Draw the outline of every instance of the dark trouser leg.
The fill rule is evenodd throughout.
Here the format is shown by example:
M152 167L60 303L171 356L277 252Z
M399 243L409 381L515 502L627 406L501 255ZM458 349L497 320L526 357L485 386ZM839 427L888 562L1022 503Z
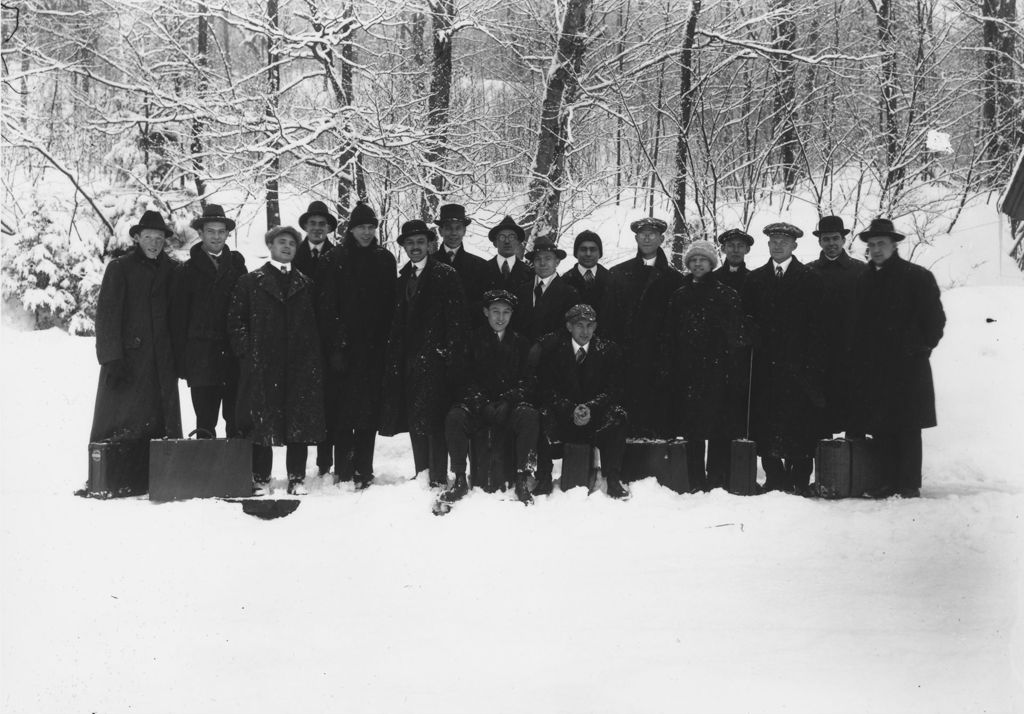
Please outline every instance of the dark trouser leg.
M901 491L912 489L920 489L922 484L922 466L923 458L922 435L921 429L908 429L900 432L898 436L900 449L897 471L897 488Z
M231 380L222 388L223 405L222 408L223 417L226 425L226 434L228 438L239 438L236 423L236 412L238 385L237 381Z
M304 479L308 452L308 446L305 444L287 444L286 451L286 464L289 477L295 476L300 477L300 480Z
M421 435L410 433L410 439L414 462L414 468L417 475L429 467L429 438L425 435Z
M622 465L625 449L626 428L624 424L619 424L605 428L595 434L594 442L600 451L602 472L608 482L621 483L622 471Z
M467 470L467 462L469 451L469 415L465 409L457 406L449 410L445 420L445 436L448 450L451 460L452 471L457 475L465 475Z
M334 444L334 448L336 459L335 471L339 481L351 481L353 476L354 466L355 434L355 430L348 428L336 429Z
M764 487L764 491L781 490L785 490L789 484L788 476L785 467L781 458L764 456L761 458L762 466L766 474L766 481Z
M222 388L217 386L196 386L190 388L191 398L196 417L196 426L198 430L198 438L208 438L204 432L209 432L209 439L216 436L216 427L218 419L218 413L222 397Z
M727 481L730 468L731 450L731 440L727 438L717 438L708 440L707 473L707 489L724 487Z
M269 482L272 469L273 457L272 447L257 444L253 444L252 449L252 468L255 481L264 483Z
M374 457L375 442L377 434L376 429L368 428L370 429L355 429L354 434L353 465L355 472L363 476L368 477L372 475L374 471L373 461Z
M447 484L448 480L447 470L448 460L447 446L444 433L443 423L439 429L432 432L428 438L430 483L434 486L443 486Z
M334 450L332 441L326 441L317 444L316 448L317 454L316 461L319 472L322 474L328 473L334 463Z
M532 407L524 406L519 406L512 412L507 427L512 430L515 440L515 463L517 472L524 471L536 471L538 459L539 412Z
M698 438L687 437L687 464L691 491L706 490L705 453L705 440Z
M880 481L877 490L896 489L898 482L899 444L898 434L894 433L875 433L873 436L877 452L880 475Z
M787 470L789 474L789 481L796 488L797 492L801 494L806 493L809 486L811 474L813 470L813 461L811 457L801 456L787 459Z

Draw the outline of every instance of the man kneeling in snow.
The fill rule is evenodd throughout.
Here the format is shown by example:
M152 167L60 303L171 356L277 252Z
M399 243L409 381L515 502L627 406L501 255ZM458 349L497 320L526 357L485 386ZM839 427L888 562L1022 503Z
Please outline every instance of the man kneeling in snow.
M470 339L468 376L460 396L446 416L445 433L455 479L454 485L441 496L442 501L453 502L462 498L468 491L466 472L470 434L490 428L502 436L510 431L515 443L515 494L523 503L533 502L526 483L530 475L535 470L537 441L539 430L539 413L531 403L534 376L528 363L531 341L507 328L518 300L506 290L490 290L483 295L483 312L488 324L475 330Z

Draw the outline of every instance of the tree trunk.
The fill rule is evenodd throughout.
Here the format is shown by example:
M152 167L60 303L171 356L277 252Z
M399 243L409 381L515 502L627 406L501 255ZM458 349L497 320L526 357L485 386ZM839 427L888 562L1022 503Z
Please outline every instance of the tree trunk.
M1021 142L1022 135L1020 121L1015 110L1017 90L1014 80L1014 61L1016 49L1016 34L1013 29L1017 27L1015 0L982 0L983 28L984 97L982 111L985 131L988 135L986 157L996 162L1014 159Z
M776 80L776 89L773 108L778 150L778 161L784 185L788 191L794 188L797 176L796 155L798 144L796 132L796 72L794 60L786 54L775 60ZM772 4L778 13L778 19L773 28L773 47L777 50L792 52L796 46L796 25L793 15L792 0L777 0Z
M689 145L689 133L692 115L693 101L693 53L698 17L702 7L701 0L692 0L689 15L684 33L680 61L681 68L680 91L680 105L677 129L677 141L675 155L675 163L676 173L673 196L673 231L672 254L680 253L684 250L687 234L685 207L688 177Z
M452 28L455 12L454 0L437 0L431 4L432 10L433 61L431 71L430 91L428 98L428 117L429 137L425 154L430 189L424 191L421 203L422 218L428 222L435 216L439 204L447 191L447 181L441 168L446 152L452 78Z
M197 61L198 73L196 87L200 102L204 101L204 97L207 87L207 80L206 71L208 64L208 36L209 32L208 9L205 3L199 2L197 8L198 13L197 34ZM202 156L203 148L202 134L204 127L203 120L197 111L191 127L191 139L190 150L192 161L192 170L194 181L201 205L205 207L206 203L205 193L206 189L204 178L205 169Z
M879 0L876 10L876 21L877 33L881 51L880 128L885 139L885 151L887 172L883 196L897 193L903 178L904 172L899 150L897 97L898 89L896 72L897 68L895 25L892 6L893 0Z
M278 66L279 56L277 52L277 32L279 28L278 0L267 0L267 13L271 34L268 38L268 51L267 55L268 71L268 90L266 116L269 131L273 131L270 127L277 121L280 87L280 71ZM280 156L276 138L268 149L273 152L269 168L269 174L266 181L266 221L268 230L280 225L279 188L278 181L280 170Z

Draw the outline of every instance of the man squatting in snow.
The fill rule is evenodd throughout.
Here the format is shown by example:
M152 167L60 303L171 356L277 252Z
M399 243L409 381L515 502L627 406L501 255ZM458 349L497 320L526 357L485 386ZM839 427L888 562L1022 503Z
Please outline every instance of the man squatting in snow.
M524 503L551 491L553 446L566 440L597 445L610 497L630 495L621 468L625 436L689 439L689 467L696 488L717 488L728 471L727 443L750 429L768 479L763 489L815 496L810 480L815 442L842 431L850 438L872 434L881 456L881 483L869 497L917 497L921 486L921 430L937 424L929 356L942 337L945 319L934 275L897 255L903 236L888 219L876 219L861 234L871 260L867 266L846 254L846 228L840 216L822 216L815 232L822 255L806 267L792 255L803 230L785 222L766 226L770 259L751 271L743 262L755 239L737 228L717 236L726 261L711 242L695 241L682 258L686 275L672 267L661 247L668 224L654 217L633 221L637 256L607 271L597 263L604 250L599 234L586 230L573 241L577 264L561 277L556 266L567 255L550 239L539 239L523 261L525 230L507 215L487 233L498 254L487 261L467 253L461 241L471 220L457 203L440 207L443 248L430 252L438 236L422 221L406 221L398 238L409 260L397 275L395 259L376 241L377 216L362 202L353 211L341 245L322 240L337 224L325 205L314 201L301 220L317 260L306 260L295 228L279 227L266 232L270 261L247 275L242 257L223 245L236 224L212 203L193 223L201 238L181 267L163 249L172 232L158 212L148 210L129 232L137 246L106 268L97 306L97 356L101 366L91 438L95 441L142 440L182 435L176 377L188 379L200 434L213 436L221 409L230 435L252 440L254 494L269 492L273 445L287 445L288 492L304 494L307 444L324 445L323 472L331 445L336 446L335 468L364 488L372 482L374 436L409 432L416 470L438 489L448 487L448 455L456 477L441 499L460 500L474 484L468 469L469 442L498 431L514 440L515 494ZM302 253L305 270L292 263Z

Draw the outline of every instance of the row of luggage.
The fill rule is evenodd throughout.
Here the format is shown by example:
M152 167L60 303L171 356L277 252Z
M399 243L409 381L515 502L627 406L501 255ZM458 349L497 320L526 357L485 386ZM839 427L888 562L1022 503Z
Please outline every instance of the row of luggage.
M81 495L103 498L148 494L151 501L163 502L194 498L240 498L252 495L251 442L241 439L164 439L148 441L101 442L89 444L89 479ZM819 442L815 458L816 493L829 499L858 497L878 486L878 464L872 439L829 439ZM627 441L622 470L625 478L631 481L653 476L661 484L681 494L704 489L689 473L685 439ZM503 440L499 444L489 430L473 440L471 458L471 482L489 492L503 489L514 480L510 444ZM759 493L755 442L738 438L731 443L730 466L725 485L726 490L735 495L754 495ZM583 444L562 444L561 448L562 468L560 484L563 491L582 485L592 489L595 476L594 448Z

